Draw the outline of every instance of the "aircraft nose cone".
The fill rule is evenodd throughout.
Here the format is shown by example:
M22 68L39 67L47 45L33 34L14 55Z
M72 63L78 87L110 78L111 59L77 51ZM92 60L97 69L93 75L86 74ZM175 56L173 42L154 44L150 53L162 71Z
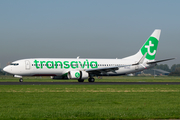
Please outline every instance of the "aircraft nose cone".
M3 71L8 72L10 72L10 70L8 66L7 66L3 68Z
M4 71L6 72L6 67L4 67L3 70Z

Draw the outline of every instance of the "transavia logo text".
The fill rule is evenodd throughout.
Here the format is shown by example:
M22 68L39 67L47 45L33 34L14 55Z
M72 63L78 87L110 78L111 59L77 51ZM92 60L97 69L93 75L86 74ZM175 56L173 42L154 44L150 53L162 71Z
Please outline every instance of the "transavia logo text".
M53 69L62 68L60 69L64 68L66 69L73 68L71 69L80 68L86 68L84 67L89 68L98 68L98 64L97 61L90 61L90 63L87 59L84 61L42 61L34 60L35 65L37 69L43 69L43 67L47 67L49 69Z

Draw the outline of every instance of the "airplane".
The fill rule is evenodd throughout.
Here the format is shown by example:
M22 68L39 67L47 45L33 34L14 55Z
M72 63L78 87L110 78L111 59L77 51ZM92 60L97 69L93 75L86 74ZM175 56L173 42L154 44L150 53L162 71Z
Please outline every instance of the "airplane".
M52 79L71 79L78 80L78 82L84 82L85 79L88 79L89 82L93 82L95 81L94 77L97 76L113 76L126 75L131 73L135 73L155 66L157 63L174 59L174 58L160 60L156 61L155 58L159 41L161 30L159 29L155 29L154 31L141 48L136 54L120 59L98 59L86 58L88 59L83 58L83 59L78 57L76 58L37 58L23 59L12 62L12 63L4 68L2 69L6 72L15 75L13 76L19 78L19 82L23 82L23 76L51 76Z

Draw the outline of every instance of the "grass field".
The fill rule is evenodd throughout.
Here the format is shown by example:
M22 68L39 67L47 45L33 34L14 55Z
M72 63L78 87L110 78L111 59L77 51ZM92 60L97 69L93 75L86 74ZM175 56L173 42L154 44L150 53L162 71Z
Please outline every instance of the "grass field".
M39 119L98 119L105 119L103 120L112 119L180 119L180 85L0 85L0 119ZM125 78L131 81L139 79L141 81L146 80L143 78L133 78L130 80L130 78ZM113 81L114 79L107 78ZM150 78L146 78L147 80L152 79ZM177 81L173 80L171 77L172 81ZM14 81L14 79L9 81ZM180 78L176 78L177 80Z
M180 77L176 77L170 76L172 77L167 76L163 76L153 77L154 76L148 77L134 77L120 76L116 76L114 77L102 77L102 79L97 79L99 78L95 77L95 82L180 82ZM77 80L56 80L52 79L49 77L23 77L24 82L77 82ZM0 76L0 82L19 82L19 78L15 78L11 76ZM84 82L88 82L87 78Z

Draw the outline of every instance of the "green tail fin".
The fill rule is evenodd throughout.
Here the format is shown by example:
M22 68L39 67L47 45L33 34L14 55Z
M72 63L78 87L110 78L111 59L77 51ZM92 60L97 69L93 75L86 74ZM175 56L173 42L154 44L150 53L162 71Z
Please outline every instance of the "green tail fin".
M147 53L146 58L146 59L150 60L154 60L156 55L157 51L158 44L161 31L162 30L156 29L148 39L143 46L140 51L141 51L141 52L143 56L146 52Z

